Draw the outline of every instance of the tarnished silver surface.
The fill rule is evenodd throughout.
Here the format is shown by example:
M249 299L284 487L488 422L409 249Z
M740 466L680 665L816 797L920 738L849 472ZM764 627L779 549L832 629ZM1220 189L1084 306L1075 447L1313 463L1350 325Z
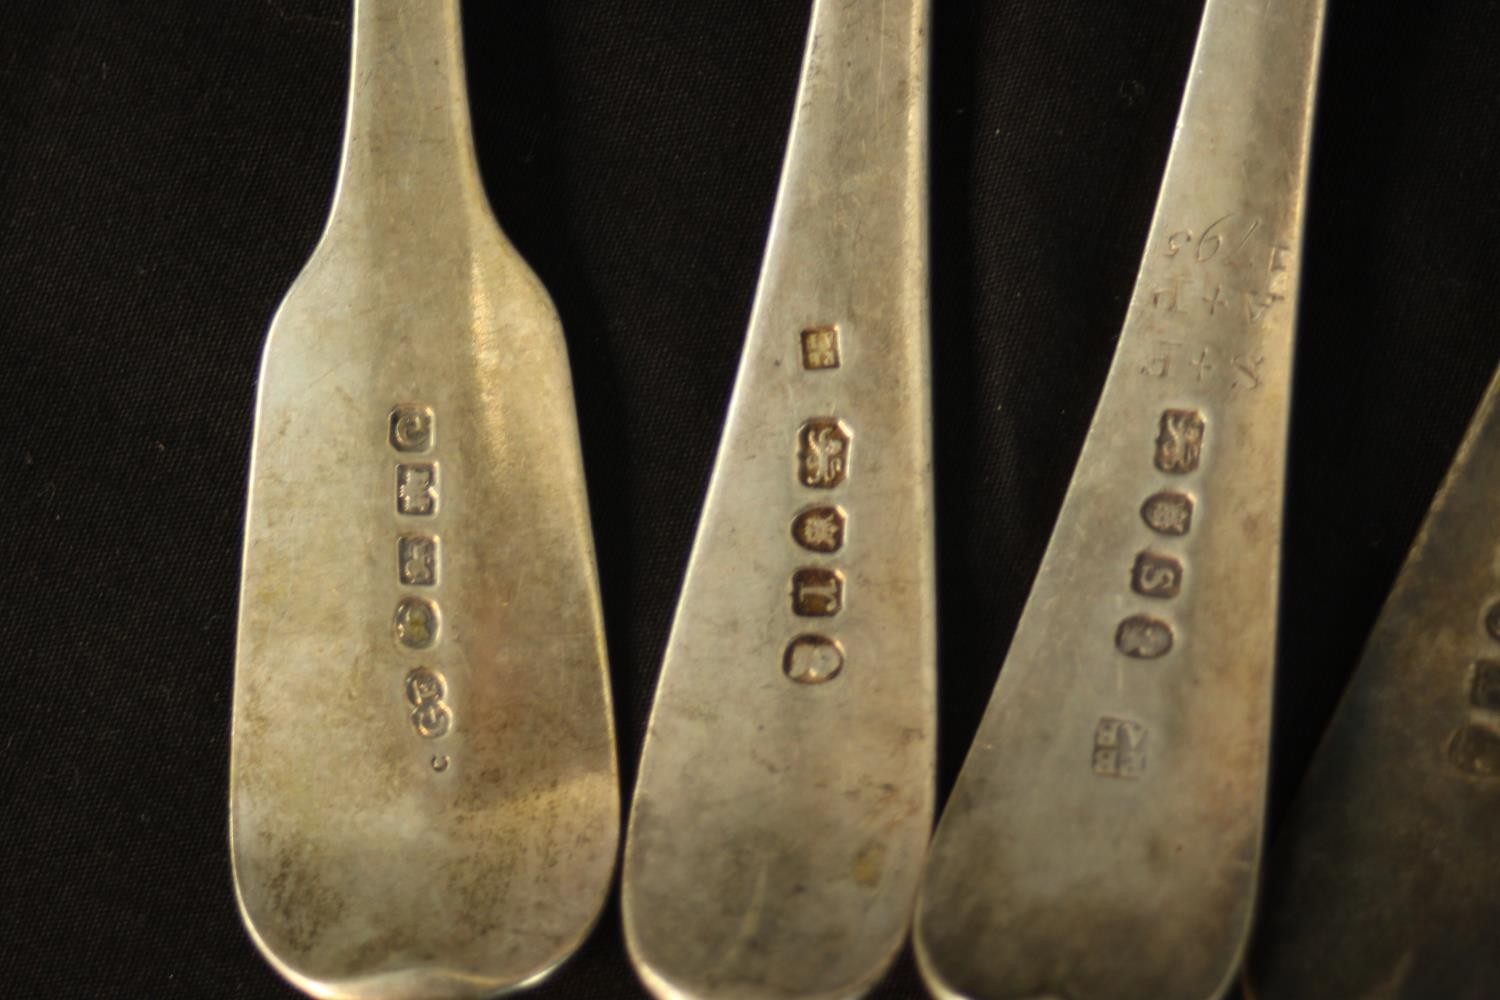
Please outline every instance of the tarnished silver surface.
M1253 997L1367 1000L1479 1000L1500 995L1500 379L1496 375L1366 646L1363 658L1308 773L1271 857L1261 923L1247 976L1247 990Z
M424 998L488 996L538 979L571 953L595 921L608 889L618 837L619 801L600 607L566 350L550 298L497 228L482 192L471 144L456 0L356 0L350 105L341 174L327 230L272 323L262 366L248 505L235 686L230 815L236 889L247 928L270 962L295 985L319 997Z
M1200 1000L1220 995L1236 969L1249 926L1260 854L1269 734L1286 434L1309 136L1322 17L1320 0L1208 0L1168 167L1118 350L1069 490L987 712L938 829L917 910L916 946L922 973L939 997Z
M930 466L926 197L926 0L817 0L775 214L736 387L661 674L634 800L623 867L623 917L631 959L650 990L662 997L841 997L859 995L878 977L903 943L931 820L934 761L934 583Z

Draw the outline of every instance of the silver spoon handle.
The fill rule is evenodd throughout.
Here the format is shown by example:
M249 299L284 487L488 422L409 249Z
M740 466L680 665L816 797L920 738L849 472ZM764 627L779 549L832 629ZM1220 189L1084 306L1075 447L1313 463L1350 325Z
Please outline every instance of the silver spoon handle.
M661 996L850 996L877 979L904 939L930 822L933 797L934 637L927 291L927 3L923 0L874 3L820 0L814 5L796 109L761 278L727 421L663 666L641 764L623 867L623 909L631 958L648 985Z
M1214 997L1235 968L1249 927L1260 850L1273 676L1285 448L1310 128L1323 9L1321 0L1208 0L1158 205L1117 353L1053 534L991 701L937 831L918 909L917 952L928 983L941 996L1191 999Z
M230 835L237 896L247 928L266 958L291 982L314 996L398 1000L489 997L538 980L574 951L596 920L608 890L618 841L619 799L600 607L568 359L558 319L546 292L499 230L485 201L470 140L457 0L356 0L350 106L338 192L323 239L275 314L262 360L248 498L236 668L230 787Z
M1493 994L1500 982L1500 863L1500 465L1500 377L1496 373L1373 630L1357 670L1313 761L1272 855L1262 921L1247 979L1253 995L1290 1000L1305 998L1478 997Z

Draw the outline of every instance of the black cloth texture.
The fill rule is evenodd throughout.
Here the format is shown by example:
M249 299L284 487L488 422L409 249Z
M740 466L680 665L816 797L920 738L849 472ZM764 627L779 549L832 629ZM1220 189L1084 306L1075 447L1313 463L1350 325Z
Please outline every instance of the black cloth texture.
M348 0L10 0L0 12L0 366L7 406L0 441L0 622L0 994L20 998L285 998L297 995L257 954L235 910L226 841L229 729L242 520L258 356L271 315L318 238L332 192L343 124L351 13ZM632 786L654 685L734 377L779 175L809 12L809 0L468 0L463 15L473 123L484 182L501 225L554 297L567 331L601 574L626 800ZM940 796L950 789L1005 655L1107 373L1142 252L1202 9L1202 0L935 0L932 27L932 293L940 632ZM1284 811L1499 356L1500 4L1331 0L1312 173L1291 439L1271 822ZM616 892L584 949L532 995L543 998L642 996L624 954ZM875 992L882 999L924 995L908 951Z

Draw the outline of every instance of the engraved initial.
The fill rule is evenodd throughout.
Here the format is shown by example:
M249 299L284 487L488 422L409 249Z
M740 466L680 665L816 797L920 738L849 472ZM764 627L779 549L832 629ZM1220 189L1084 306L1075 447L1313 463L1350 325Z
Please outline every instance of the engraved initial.
M786 676L793 681L805 684L817 684L832 680L840 673L844 665L844 653L842 647L837 641L824 636L810 634L797 636L788 645L783 658L783 670Z
M1188 473L1196 470L1199 465L1205 430L1205 420L1199 411L1170 409L1162 413L1156 442L1155 465L1160 471L1170 473Z
M851 445L852 431L837 418L813 418L804 423L798 434L798 458L799 480L805 487L832 488L844 482L847 476Z

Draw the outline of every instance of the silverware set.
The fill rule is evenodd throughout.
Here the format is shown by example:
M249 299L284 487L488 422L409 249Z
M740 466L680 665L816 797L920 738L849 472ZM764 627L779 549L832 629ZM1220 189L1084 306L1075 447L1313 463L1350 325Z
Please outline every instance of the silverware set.
M995 691L935 832L936 612L928 339L928 0L815 0L783 173L733 396L662 667L625 830L593 546L566 350L550 298L494 222L474 165L456 0L356 0L350 94L340 180L323 238L275 316L262 362L245 534L230 780L231 851L242 918L268 962L310 996L384 999L493 996L538 982L577 949L601 914L620 851L624 940L642 983L659 998L855 997L875 985L911 934L922 978L935 996L996 1000L1210 1000L1215 997L1482 997L1500 990L1500 389L1493 385L1377 626L1268 866L1262 866L1286 455L1322 0L1207 0L1172 150L1114 362Z

